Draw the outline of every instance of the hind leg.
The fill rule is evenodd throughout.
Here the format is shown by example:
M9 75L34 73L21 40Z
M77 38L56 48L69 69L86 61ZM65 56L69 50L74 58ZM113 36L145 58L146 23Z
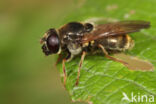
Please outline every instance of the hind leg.
M103 46L101 44L97 45L99 46L99 49L100 47L107 58L117 62L119 62L125 65L127 65L127 63L114 57L110 56Z

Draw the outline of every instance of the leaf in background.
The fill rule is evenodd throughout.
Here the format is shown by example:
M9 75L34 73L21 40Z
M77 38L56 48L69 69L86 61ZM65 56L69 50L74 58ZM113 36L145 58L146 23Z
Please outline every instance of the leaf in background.
M74 85L76 81L78 66L80 60L80 56L76 57L71 62L66 63L67 79L66 88L70 95L73 101L80 101L78 100L90 102L94 104L125 104L127 101L122 101L123 93L126 93L128 97L131 97L131 93L134 93L134 95L151 95L156 96L156 71L150 72L132 71L128 69L121 64L108 59L103 56L105 55L94 55L92 56L87 56L84 61L81 71L80 79L79 81L79 85L75 87ZM150 21L152 25L150 29L144 30L140 32L131 34L132 37L135 41L135 47L130 51L126 54L139 57L141 59L149 61L156 67L156 29L156 20L155 22L156 14L156 5L156 0L135 0L131 1L123 0L97 0L99 1L92 0L88 0L82 3L80 7L75 4L75 8L71 14L65 19L63 23L66 23L70 21L81 21L88 18L95 17L101 17L106 18L109 20L113 19L114 20L143 20ZM61 62L58 66L60 71L62 75L62 67Z

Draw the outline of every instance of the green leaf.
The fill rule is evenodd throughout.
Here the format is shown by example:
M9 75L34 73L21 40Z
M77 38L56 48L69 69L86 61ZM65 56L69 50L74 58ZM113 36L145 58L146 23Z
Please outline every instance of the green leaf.
M79 85L75 86L79 61L80 61L80 56L76 57L71 61L66 64L67 79L66 88L70 95L73 101L82 101L91 102L94 104L121 104L130 103L127 101L122 101L123 93L127 94L127 95L131 100L131 95L132 93L137 96L137 98L143 95L147 95L148 97L147 102L149 102L150 95L156 96L156 71L150 72L132 71L127 68L121 64L108 59L103 56L105 55L88 55L85 59L82 67L80 76ZM152 63L156 67L156 27L156 20L155 22L156 16L156 0L130 0L132 1L124 0L97 0L99 1L91 0L81 0L79 1L75 1L73 12L71 12L63 22L64 23L71 21L81 21L88 18L95 17L101 17L105 18L109 20L145 20L151 22L151 28L140 32L131 34L132 37L135 41L135 47L130 51L126 54L139 57L141 59L146 60ZM62 64L59 62L58 67L62 76L63 72L62 71ZM63 82L63 76L62 79ZM138 99L137 100L139 103ZM145 103L145 98L144 101Z

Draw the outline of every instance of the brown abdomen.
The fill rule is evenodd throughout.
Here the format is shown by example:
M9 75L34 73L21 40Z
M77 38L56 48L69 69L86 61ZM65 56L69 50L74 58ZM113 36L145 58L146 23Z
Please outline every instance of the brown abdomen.
M129 35L125 34L127 35L122 35L107 37L108 38L99 39L97 42L102 45L103 45L106 50L109 51L123 51L133 48L134 44L134 42Z

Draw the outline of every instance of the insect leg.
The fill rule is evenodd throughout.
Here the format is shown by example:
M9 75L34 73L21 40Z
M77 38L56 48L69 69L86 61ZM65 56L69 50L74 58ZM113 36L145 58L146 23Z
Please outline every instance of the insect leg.
M109 55L105 49L101 44L97 45L99 46L99 49L100 47L107 58L117 62L119 62L125 65L129 64L125 62L116 58Z
M75 85L77 86L79 82L80 72L84 59L86 55L86 53L87 52L83 51L79 65L77 78Z
M72 56L70 52L69 51L67 57L63 59L62 63L62 67L64 76L64 86L66 86L66 81L67 77L65 65L65 62L67 62L73 58L73 54Z
M64 77L64 87L66 84L66 80L67 78L65 66L66 59L63 59L62 64L63 71Z

